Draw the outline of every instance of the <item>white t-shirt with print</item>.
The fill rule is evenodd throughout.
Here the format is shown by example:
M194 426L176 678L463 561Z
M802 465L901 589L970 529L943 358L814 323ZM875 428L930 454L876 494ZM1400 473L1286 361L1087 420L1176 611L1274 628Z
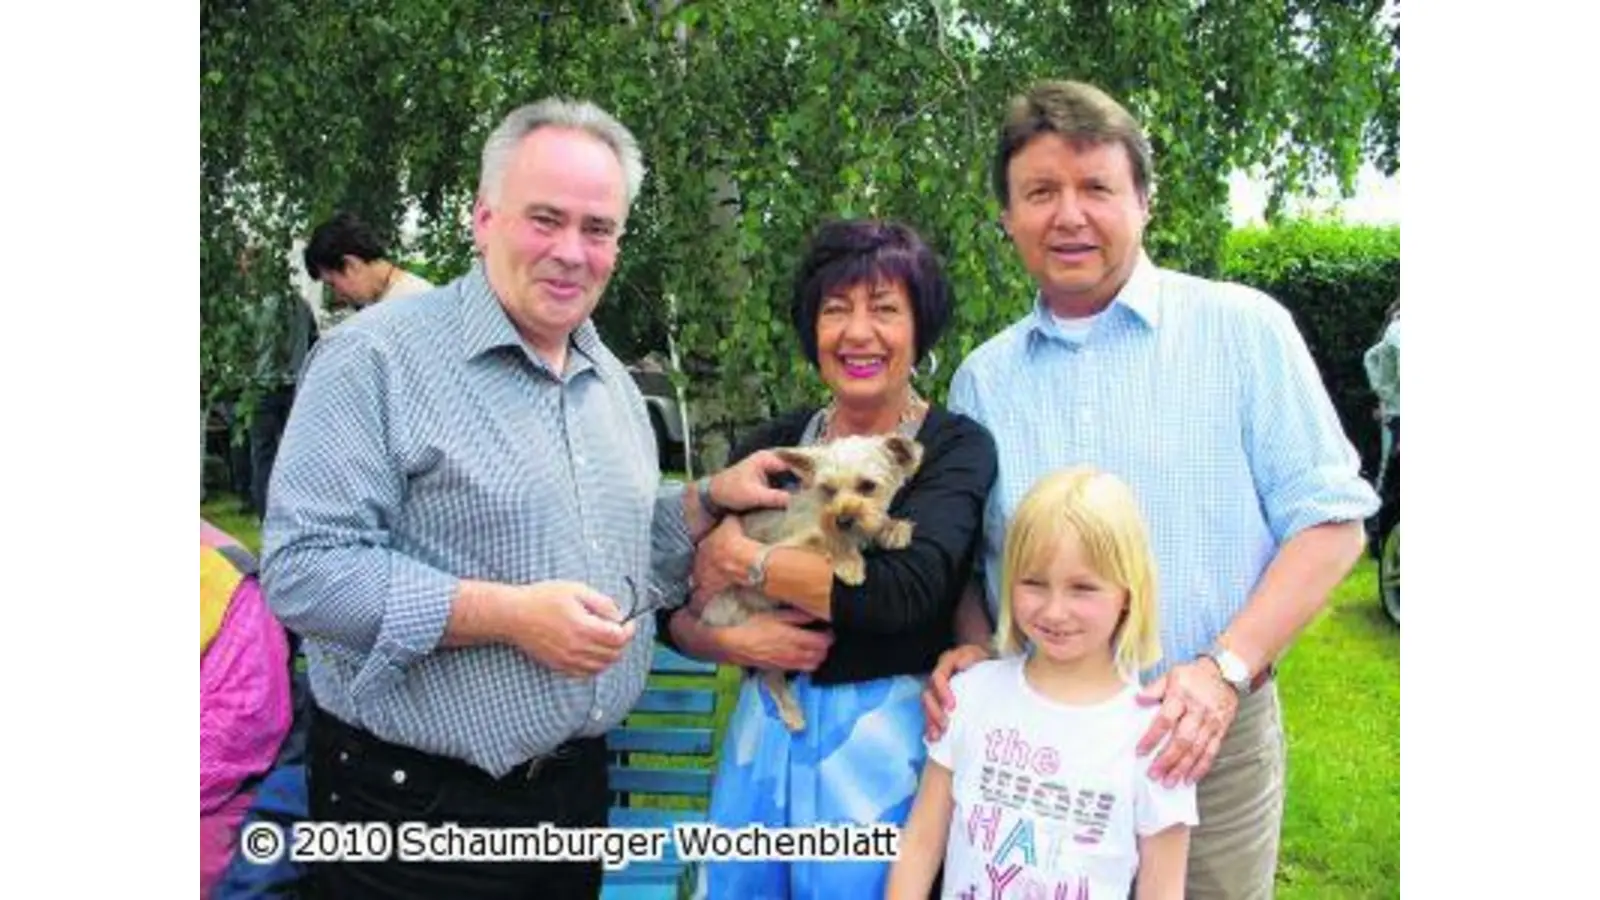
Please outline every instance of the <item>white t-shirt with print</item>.
M1064 705L1042 696L1024 679L1022 656L982 662L951 680L957 703L944 736L929 745L929 757L952 771L954 807L946 852L943 897L961 900L992 898L1036 900L1126 900L1138 865L1138 839L1180 823L1194 826L1198 820L1194 785L1165 788L1146 774L1154 755L1139 758L1134 749L1159 709L1137 705L1137 684L1102 703L1086 706Z

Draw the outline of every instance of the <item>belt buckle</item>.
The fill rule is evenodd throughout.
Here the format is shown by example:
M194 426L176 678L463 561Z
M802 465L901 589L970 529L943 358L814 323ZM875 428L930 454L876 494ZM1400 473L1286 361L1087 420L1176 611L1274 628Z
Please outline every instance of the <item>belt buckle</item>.
M535 778L545 762L550 758L547 755L534 758L524 765L524 780L531 782Z
M531 782L547 763L570 759L577 754L577 749L572 742L568 741L557 746L545 754L534 758L526 764L525 777Z
M567 745L562 743L545 754L535 757L525 764L524 769L525 780L532 781L547 763L568 757L570 753Z

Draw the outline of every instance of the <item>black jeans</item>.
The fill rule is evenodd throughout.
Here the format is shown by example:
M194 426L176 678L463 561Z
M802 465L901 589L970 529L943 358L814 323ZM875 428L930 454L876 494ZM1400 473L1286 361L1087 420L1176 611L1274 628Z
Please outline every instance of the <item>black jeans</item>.
M499 779L463 762L387 743L314 707L309 734L308 785L310 818L315 821L360 822L425 822L434 827L449 822L465 827L531 827L543 822L559 828L605 827L608 815L607 756L603 737L568 742L529 778L521 768ZM310 897L349 900L368 898L426 898L430 900L475 900L479 898L596 898L600 891L603 871L600 862L402 862L395 855L378 862L308 864Z

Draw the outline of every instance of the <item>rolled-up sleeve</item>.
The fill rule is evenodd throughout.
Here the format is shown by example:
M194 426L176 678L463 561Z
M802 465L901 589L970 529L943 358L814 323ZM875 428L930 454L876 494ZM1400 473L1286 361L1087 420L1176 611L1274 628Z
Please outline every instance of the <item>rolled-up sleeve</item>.
M410 663L433 650L442 638L459 579L394 549L391 532L406 491L405 473L394 448L395 398L404 396L404 386L394 384L393 372L380 338L344 327L327 334L314 348L274 464L263 531L262 579L272 610L289 629L334 643L366 658L351 691L395 679Z
M686 602L688 594L688 579L692 567L694 547L684 513L684 493L686 485L675 483L663 483L657 492L651 530L651 580L654 587L657 606L667 611L674 609Z
M1326 523L1367 519L1379 507L1376 493L1360 474L1360 459L1345 432L1307 346L1286 309L1268 300L1245 334L1240 349L1242 397L1246 406L1243 438L1263 512L1275 539L1282 544L1307 528Z

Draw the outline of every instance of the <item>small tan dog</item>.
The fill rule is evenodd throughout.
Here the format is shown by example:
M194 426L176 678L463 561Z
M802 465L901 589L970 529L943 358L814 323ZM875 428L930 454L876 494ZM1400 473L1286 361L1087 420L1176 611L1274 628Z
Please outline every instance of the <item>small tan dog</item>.
M783 509L755 510L739 517L744 532L753 539L777 547L794 547L820 552L830 559L836 576L846 584L859 585L865 580L865 562L860 550L871 543L886 549L903 549L910 544L914 523L889 517L887 510L893 497L919 467L924 449L915 441L897 434L886 436L852 436L814 447L783 448L775 451L800 479L801 489ZM707 626L722 627L743 623L751 614L776 609L781 604L754 590L736 585L710 599L700 615ZM803 730L806 722L783 672L765 672L762 678L778 705L782 719L792 732Z

